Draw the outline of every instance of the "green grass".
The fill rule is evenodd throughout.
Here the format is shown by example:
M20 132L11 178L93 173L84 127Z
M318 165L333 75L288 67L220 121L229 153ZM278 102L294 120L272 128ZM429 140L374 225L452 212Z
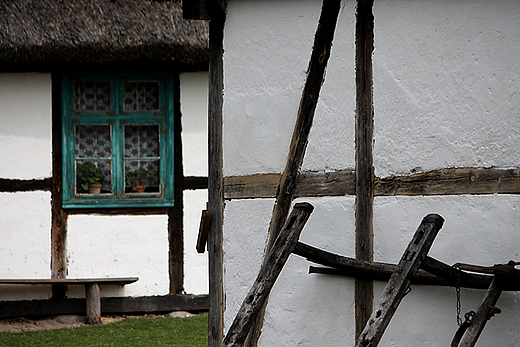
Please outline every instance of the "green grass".
M32 347L49 346L69 347L106 346L149 346L190 347L207 346L207 314L201 314L193 317L185 318L159 317L155 318L128 318L119 322L97 326L85 326L76 328L14 333L0 333L0 346L7 347L19 347L28 346Z

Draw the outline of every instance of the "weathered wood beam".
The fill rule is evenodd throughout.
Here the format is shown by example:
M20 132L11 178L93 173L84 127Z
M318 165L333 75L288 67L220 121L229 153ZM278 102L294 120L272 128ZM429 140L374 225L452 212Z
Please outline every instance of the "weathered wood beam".
M210 48L208 118L208 155L209 159L208 180L209 187L208 192L208 209L211 215L212 222L210 226L207 243L208 257L209 300L208 333L208 347L217 347L221 345L223 339L224 315L223 268L223 255L222 250L223 236L222 232L223 214L223 203L222 152L222 116L223 94L223 50L224 20L211 20L210 25Z
M299 172L305 153L309 135L313 122L315 112L329 59L337 21L341 5L341 0L323 0L318 26L315 33L313 46L307 71L308 71L300 102L285 168L280 178L276 195L276 200L269 227L266 251L267 256L286 220L295 193ZM251 330L251 335L244 346L256 346L262 329L265 305L259 314L256 322Z
M207 189L208 187L208 177L198 176L185 176L183 179L184 183L183 184L183 189L186 190L190 190Z
M101 297L101 314L124 314L163 313L175 311L207 311L209 307L207 295L179 295L171 296L136 297ZM36 300L0 301L0 319L6 319L18 317L29 317L38 318L55 315L77 314L81 315L85 314L86 304L86 299L65 299L61 300Z
M395 312L413 278L419 269L439 231L442 227L444 220L441 216L434 214L430 214L425 217L418 228L400 260L396 270L391 277L384 289L377 306L370 316L365 326L356 343L355 347L377 347L384 332Z
M300 235L314 207L307 203L299 203L294 206L293 210L270 250L264 263L263 263L256 279L243 302L222 344L222 347L242 347L250 329L253 325L257 316L262 310L270 292L289 257L297 243Z
M401 176L394 176L386 178L374 178L374 196L387 196L442 195L487 194L520 194L520 168L507 169L491 168L459 168L455 169L446 169ZM332 172L302 172L298 179L295 193L295 197L335 196L355 195L355 173L352 169ZM271 198L275 196L280 174L258 174L247 176L230 176L224 178L224 195L226 199L261 198Z
M37 191L50 191L52 183L52 178L48 177L50 178L25 180L19 179L14 179L0 178L0 192L14 192Z

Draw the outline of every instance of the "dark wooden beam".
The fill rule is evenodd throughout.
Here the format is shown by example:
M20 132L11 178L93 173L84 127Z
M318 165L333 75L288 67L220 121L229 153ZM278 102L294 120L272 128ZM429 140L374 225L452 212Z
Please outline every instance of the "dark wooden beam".
M185 176L184 178L183 189L186 190L190 190L207 189L208 187L208 177L196 176Z
M223 94L223 44L224 20L211 20L210 25L210 55L209 78L208 153L209 161L208 184L208 209L211 215L210 228L207 243L209 258L209 306L208 329L208 347L219 347L223 339L224 296L223 287L223 256L222 249L223 237L222 230L224 197L223 199L222 151L222 116Z
M48 177L50 178L25 180L19 179L14 179L0 178L0 192L14 192L37 191L50 191L52 184L52 178Z
M182 130L180 103L176 102L174 106L174 137L173 141L174 161L174 196L175 206L168 209L168 225L169 247L169 266L170 294L175 295L184 293L184 288L183 284L184 276L184 249L183 226L183 189L184 179L183 168L182 147L181 128ZM175 74L174 87L175 99L180 101L180 83L178 74Z
M372 12L373 0L358 0L357 5L356 38L356 125L355 129L356 149L356 258L370 262L373 258L373 228L372 224L373 214L374 178L372 147L373 137L373 80L372 61L374 26L374 18ZM369 279L357 278L355 288L356 340L372 313L373 297L373 283Z
M207 295L176 295L172 296L132 297L101 298L101 314L126 314L163 313L175 311L207 311L209 306ZM42 318L47 316L64 315L70 314L85 315L86 311L86 303L85 299L64 299L62 300L35 300L13 301L0 301L0 319L6 319L20 317Z
M52 173L51 198L51 278L65 278L67 273L66 244L68 213L62 209L62 125L61 93L62 95L61 84L62 75L59 71L51 74L52 92ZM60 295L57 291L55 294Z
M395 176L384 178L374 177L374 196L391 196L442 195L489 194L520 194L520 168L503 169L497 168L451 168L400 176ZM345 170L332 172L302 172L298 178L295 197L335 196L355 195L355 170ZM248 176L232 176L224 178L224 193L226 199L258 198L271 198L275 196L281 174L257 174Z

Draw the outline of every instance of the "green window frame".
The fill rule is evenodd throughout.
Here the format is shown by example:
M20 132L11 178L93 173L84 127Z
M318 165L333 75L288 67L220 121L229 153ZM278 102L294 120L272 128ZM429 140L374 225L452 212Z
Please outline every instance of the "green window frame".
M63 75L62 90L63 208L100 208L167 207L174 206L174 95L173 73L166 71L133 72L129 71L68 71ZM101 188L95 188L95 183L101 183Z

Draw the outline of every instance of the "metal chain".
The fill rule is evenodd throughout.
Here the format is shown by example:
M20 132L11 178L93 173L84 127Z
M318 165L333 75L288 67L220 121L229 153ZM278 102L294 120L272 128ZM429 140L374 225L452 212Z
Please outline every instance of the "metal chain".
M461 312L461 303L460 284L460 279L461 269L457 267L454 267L456 271L457 276L456 277L456 284L455 289L456 287L456 295L457 299L456 303L457 317L457 323L459 327L463 322L460 316Z

